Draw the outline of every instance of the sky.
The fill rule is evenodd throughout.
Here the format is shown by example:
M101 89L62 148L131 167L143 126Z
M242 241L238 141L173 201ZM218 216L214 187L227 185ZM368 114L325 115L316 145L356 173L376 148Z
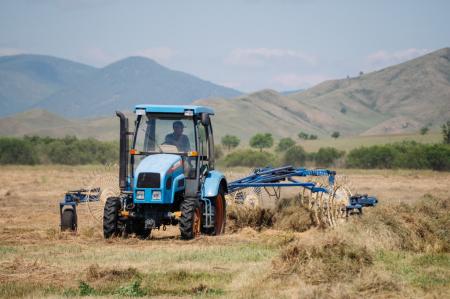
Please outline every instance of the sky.
M450 46L450 1L407 1L379 0L375 1L251 0L160 1L122 0L14 0L8 1L0 0L0 56L26 53L51 55L101 67L130 56L142 56L150 58L172 69L189 73L209 81L247 92L268 88L283 91L308 88L325 80L356 76L360 71L368 72L405 61L438 49Z

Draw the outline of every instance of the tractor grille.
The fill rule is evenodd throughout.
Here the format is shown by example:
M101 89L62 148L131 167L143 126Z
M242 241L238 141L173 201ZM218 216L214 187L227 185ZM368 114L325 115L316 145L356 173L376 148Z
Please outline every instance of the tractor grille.
M140 173L138 177L137 186L139 188L160 188L160 174L158 173Z

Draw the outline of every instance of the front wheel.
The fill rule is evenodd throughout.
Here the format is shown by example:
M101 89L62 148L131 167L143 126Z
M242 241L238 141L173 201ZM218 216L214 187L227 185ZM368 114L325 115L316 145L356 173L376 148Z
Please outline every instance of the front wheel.
M199 201L197 198L186 198L180 203L181 216L179 221L179 225L181 236L181 238L187 240L192 239L200 235L201 225L201 213Z
M121 203L120 198L116 197L111 197L106 200L104 209L103 222L103 227L104 237L107 239L119 235L118 221L119 217L119 213L121 209Z

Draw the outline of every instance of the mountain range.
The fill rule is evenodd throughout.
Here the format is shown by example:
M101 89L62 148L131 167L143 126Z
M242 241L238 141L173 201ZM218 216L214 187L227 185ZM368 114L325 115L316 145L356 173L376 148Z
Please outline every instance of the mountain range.
M63 59L40 55L17 55L0 57L0 116L4 116L30 109L44 109L65 117L87 117L108 115L119 109L129 109L137 103L151 102L157 104L167 103L180 104L188 104L199 98L220 97L227 98L241 95L239 91L206 81L189 74L169 69L148 58L140 57L130 57L116 62L102 68L98 68Z
M0 135L18 136L26 134L61 136L68 134L105 139L117 138L117 123L110 108L129 110L137 103L162 103L150 100L136 100L139 94L153 92L161 98L170 99L164 93L171 92L175 99L163 103L184 104L192 101L196 104L211 106L216 112L213 124L216 135L233 134L246 141L254 134L260 132L271 132L276 138L295 137L300 131L321 136L329 136L331 132L338 131L343 135L379 135L417 132L424 126L436 129L450 118L450 48L445 48L409 61L356 77L325 81L309 89L283 93L272 90L264 90L249 94L241 94L237 91L215 85L186 74L169 70L150 60L139 58L129 58L101 69L67 62L66 66L57 72L38 65L33 69L44 72L45 76L38 76L35 72L15 73L24 84L8 85L17 89L28 84L38 91L34 94L23 92L17 106L26 107L26 100L31 98L35 109L0 119ZM194 97L182 102L181 91L191 91L194 95L194 86L204 86L207 95ZM4 105L4 82L0 80L2 109L12 103ZM176 84L168 81L174 72L180 80ZM154 90L147 89L148 81L160 86ZM100 109L111 116L98 118ZM92 79L77 80L78 74ZM77 116L90 117L80 121ZM0 69L3 64L0 58Z

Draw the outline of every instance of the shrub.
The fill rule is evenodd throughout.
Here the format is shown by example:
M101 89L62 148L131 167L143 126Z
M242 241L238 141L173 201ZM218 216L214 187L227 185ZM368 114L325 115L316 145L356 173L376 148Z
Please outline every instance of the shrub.
M275 158L273 154L264 152L260 152L251 150L238 150L226 156L224 160L226 166L230 167L231 166L237 166L258 167L262 167L274 164Z
M39 163L38 157L36 153L33 149L32 144L27 140L12 138L5 137L0 139L0 164L26 164L31 165Z
M450 146L444 145L437 144L429 146L428 146L425 151L426 160L428 161L429 166L431 169L441 171L446 170L450 170Z
M303 148L303 147L297 145L292 147L287 150L284 156L283 163L295 166L299 166L303 165L306 159L307 155L307 154Z
M327 167L331 165L338 159L342 157L345 153L346 152L340 151L332 147L326 147L324 148L320 148L316 154L314 155L314 159L317 165L318 166Z
M350 151L350 152L347 158L347 163L346 163L348 167L363 168L390 168L394 165L395 153L393 149L388 146L373 146L369 148L367 147L363 147Z
M76 137L69 136L59 139L48 137L26 136L23 138L0 138L0 164L47 164L51 163L58 164L66 164L70 165L99 163L103 164L113 162L118 160L118 142L102 142L91 138L78 140Z
M450 170L450 146L443 144L438 144L430 145L409 141L379 146L363 147L350 151L347 157L346 163L347 167L364 168L398 168L421 169L430 169L441 171L446 170Z

